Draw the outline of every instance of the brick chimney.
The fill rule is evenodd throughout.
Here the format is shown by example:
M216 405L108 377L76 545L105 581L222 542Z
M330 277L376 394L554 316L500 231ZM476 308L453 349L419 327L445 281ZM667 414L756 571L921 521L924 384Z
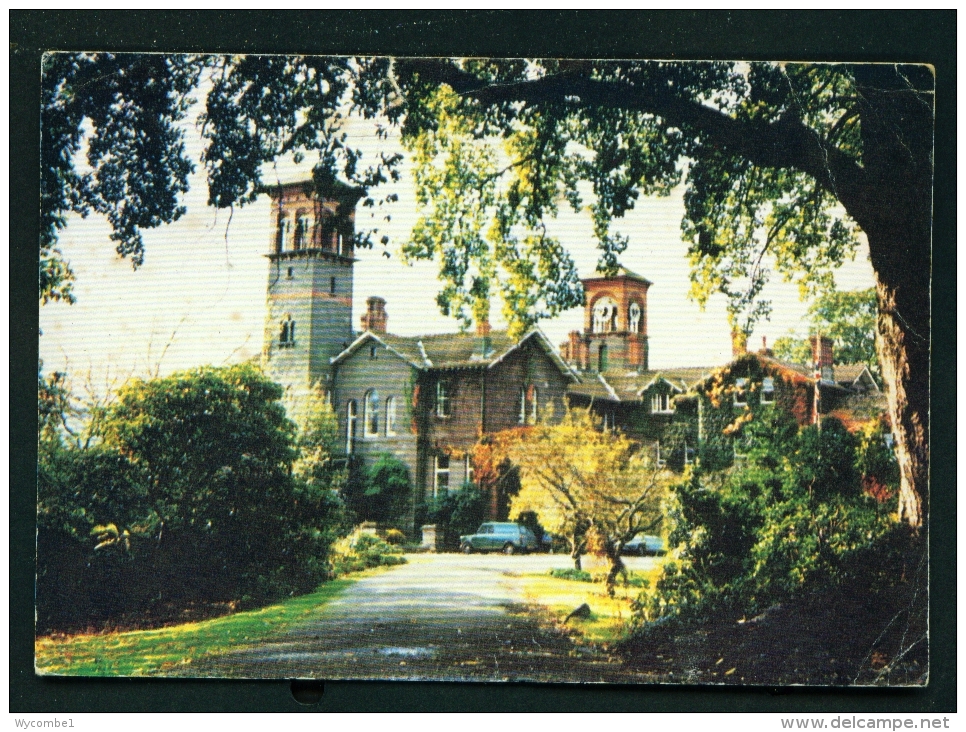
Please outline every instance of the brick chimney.
M833 366L834 356L832 339L826 336L812 335L809 339L812 351L812 358L816 371L821 374L821 379L828 381L834 381L834 371Z
M764 335L762 338L762 347L758 354L767 357L773 357L773 351L767 347L767 339Z
M476 328L476 345L474 351L474 356L481 358L488 358L492 353L491 326L488 319L478 321Z
M732 358L738 358L747 354L747 343L748 337L746 333L738 328L731 331L732 347Z
M388 316L385 308L386 300L380 297L375 296L367 298L367 312L361 316L361 329L364 331L370 331L374 333L385 334L387 331L387 324Z
M586 370L586 366L582 339L580 331L574 330L569 332L568 336L568 340L569 357L568 362Z

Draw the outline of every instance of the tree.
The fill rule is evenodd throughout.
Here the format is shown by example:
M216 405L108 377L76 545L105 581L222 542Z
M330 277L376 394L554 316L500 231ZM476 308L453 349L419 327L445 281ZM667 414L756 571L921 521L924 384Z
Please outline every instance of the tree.
M183 112L186 90L206 67L211 79L203 121L210 204L223 208L252 201L262 186L262 167L282 155L317 154L314 176L318 192L330 191L338 178L367 190L363 206L383 205L370 192L397 174L398 156L385 156L360 171L361 152L348 148L343 130L347 112L378 119L380 134L396 124L416 158L423 215L408 247L408 256L434 258L441 262L440 307L465 319L483 316L492 290L500 294L514 330L534 312L545 315L581 299L571 262L542 226L562 201L581 209L588 184L602 272L613 272L628 241L611 227L643 195L664 195L686 177L684 236L690 243L693 296L703 304L715 293L724 293L734 326L747 331L770 310L760 296L771 267L811 296L831 286L831 270L856 251L858 228L866 234L876 279L878 348L901 469L900 512L913 528L927 515L933 75L926 66L870 64L679 63L675 62L277 57L138 57L53 55L46 66L43 128L45 293L62 295L70 271L52 252L65 212L93 208L109 215L122 253L140 254L139 229L176 217L186 169L182 140L170 121ZM72 159L88 121L92 126L91 176L77 174ZM373 245L373 230L359 234L357 245ZM502 148L486 151L499 138Z
M656 530L662 520L661 504L671 475L669 471L659 470L637 445L619 432L601 430L601 426L589 410L570 410L559 425L539 425L521 435L521 439L510 447L509 457L519 469L521 490L511 501L511 518L533 510L547 530L567 537L572 547L575 567L579 569L579 556L588 532L595 536L610 565L607 580L608 590L612 589L617 577L624 569L621 555L624 545L640 532Z
M877 378L880 374L875 344L876 322L876 295L874 287L866 290L848 291L830 291L817 298L809 308L808 315L810 321L809 334L814 335L818 334L832 338L834 346L834 360L835 364L852 363L864 363ZM813 361L809 340L791 336L775 340L773 349L777 357L795 363L811 365Z

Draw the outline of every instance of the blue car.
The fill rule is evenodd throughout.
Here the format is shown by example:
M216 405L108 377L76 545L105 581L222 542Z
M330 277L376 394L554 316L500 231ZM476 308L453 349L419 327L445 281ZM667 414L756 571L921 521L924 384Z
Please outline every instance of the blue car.
M460 547L462 552L467 554L477 551L501 551L506 554L536 550L539 545L535 536L527 527L515 523L503 522L487 522L480 526L476 534L460 536Z
M638 534L630 541L625 544L623 550L623 554L628 554L642 556L661 556L667 553L666 541L661 537L652 535Z

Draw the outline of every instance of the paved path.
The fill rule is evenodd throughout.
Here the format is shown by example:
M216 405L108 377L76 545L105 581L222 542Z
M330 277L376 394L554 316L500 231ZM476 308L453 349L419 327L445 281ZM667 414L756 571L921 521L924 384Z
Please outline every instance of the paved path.
M269 642L221 656L192 669L194 675L269 678L364 679L517 680L592 682L627 682L639 679L622 668L620 660L573 644L566 635L543 624L525 608L518 582L506 573L545 572L550 568L570 566L567 556L536 555L409 555L409 564L360 580L321 610L318 617ZM628 564L636 569L652 560L634 558Z

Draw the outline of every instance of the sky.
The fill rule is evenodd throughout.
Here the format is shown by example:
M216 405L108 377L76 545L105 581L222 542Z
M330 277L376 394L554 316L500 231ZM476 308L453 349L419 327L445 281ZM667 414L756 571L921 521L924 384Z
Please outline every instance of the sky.
M204 172L198 166L184 200L188 213L176 222L144 233L146 259L138 271L114 252L109 225L104 218L71 216L60 238L60 248L76 274L76 304L51 303L40 308L40 353L46 371L67 371L76 390L81 385L103 395L131 376L150 376L203 365L236 363L259 355L266 311L267 257L273 234L269 197L233 211L208 208ZM684 185L677 186L667 198L640 198L634 210L611 227L630 238L620 264L654 282L647 295L650 368L723 365L732 353L723 295L713 296L704 311L688 299L687 243L680 238ZM402 165L402 180L392 188L400 197L390 208L391 221L369 219L368 209L359 208L356 227L377 226L391 238L387 258L382 248L358 250L354 274L353 324L357 328L368 296L385 297L389 331L403 336L458 331L457 321L440 314L434 299L439 286L435 261L405 265L396 251L406 240L418 213L408 166ZM802 319L809 304L800 301L797 287L774 276L762 295L774 303L771 319L760 324L748 343L753 349L793 331L808 332ZM573 257L581 277L594 276L597 255L590 214L562 206L558 219L546 222L548 233L559 238ZM854 259L835 272L838 289L870 288L874 281L864 241ZM356 121L349 127L350 141L370 156L378 151L397 152L399 141L378 139L368 124ZM555 345L564 341L569 330L583 329L582 308L575 308L539 325ZM300 166L285 160L266 171L265 182L309 178L311 161ZM197 161L202 141L192 118L183 123L189 155Z

